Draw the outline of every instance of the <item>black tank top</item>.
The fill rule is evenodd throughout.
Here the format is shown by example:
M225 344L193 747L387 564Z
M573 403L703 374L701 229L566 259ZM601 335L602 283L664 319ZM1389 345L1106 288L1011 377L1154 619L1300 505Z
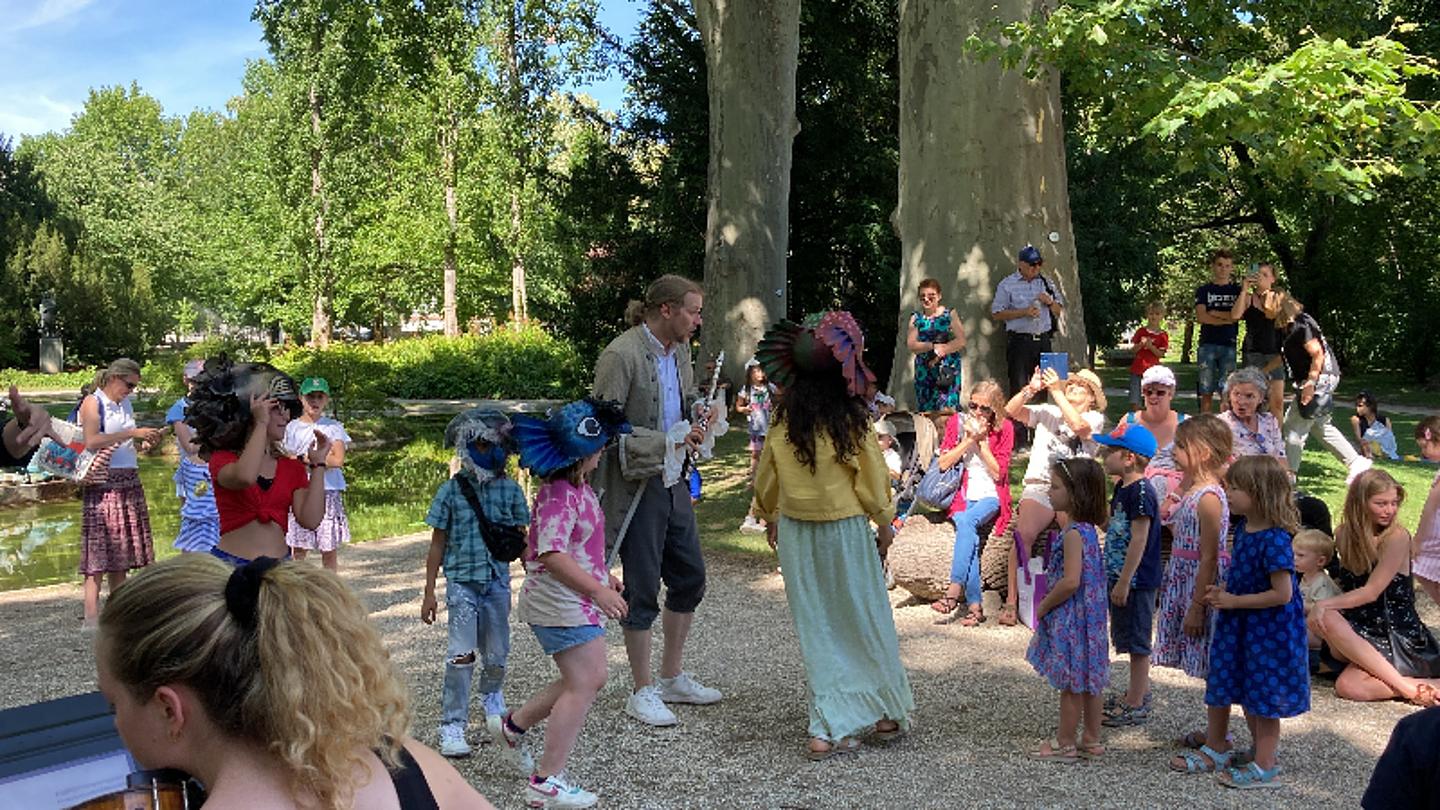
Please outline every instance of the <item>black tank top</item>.
M423 771L408 750L402 747L399 752L400 767L389 774L395 789L401 810L439 810L438 804L429 787Z

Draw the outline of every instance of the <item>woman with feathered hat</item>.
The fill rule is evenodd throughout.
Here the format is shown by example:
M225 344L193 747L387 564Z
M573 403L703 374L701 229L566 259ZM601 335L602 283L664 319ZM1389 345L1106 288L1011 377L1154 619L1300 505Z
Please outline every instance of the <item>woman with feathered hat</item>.
M756 354L769 377L781 386L774 422L760 459L755 480L755 508L768 525L768 539L779 555L789 603L808 676L810 697L808 758L818 760L859 746L855 736L870 729L875 739L886 740L902 734L914 705L910 684L899 657L898 641L882 572L882 557L892 538L891 521L894 515L885 461L872 427L864 394L875 378L863 361L863 333L849 312L827 312L800 325L784 320L767 332Z

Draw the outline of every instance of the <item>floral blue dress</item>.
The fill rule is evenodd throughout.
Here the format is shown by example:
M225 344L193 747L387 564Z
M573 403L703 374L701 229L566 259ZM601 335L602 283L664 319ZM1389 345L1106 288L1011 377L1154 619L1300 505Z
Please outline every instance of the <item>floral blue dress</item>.
M1064 575L1063 535L1071 529L1078 531L1082 539L1082 572L1079 586L1075 593L1040 619L1027 653L1027 661L1058 690L1076 693L1101 694L1108 683L1109 674L1106 576L1096 528L1089 523L1072 523L1064 532L1051 534L1046 575L1048 582L1058 582Z
M1286 604L1269 608L1219 610L1215 624L1205 696L1207 706L1242 705L1247 714L1269 718L1294 717L1310 710L1307 632L1302 597L1295 571L1290 532L1277 526L1254 533L1246 532L1242 517L1237 523L1229 570L1225 580L1227 592L1237 595L1257 594L1271 589L1270 573L1284 570L1292 577L1292 597Z
M927 412L959 408L961 381L961 354L948 354L937 362L934 352L921 352L914 356L917 411ZM920 312L913 313L912 318L917 330L918 340L929 343L946 343L952 339L951 328L952 310L945 308L933 316L926 316ZM950 386L941 388L938 377L942 368L953 370L954 380Z

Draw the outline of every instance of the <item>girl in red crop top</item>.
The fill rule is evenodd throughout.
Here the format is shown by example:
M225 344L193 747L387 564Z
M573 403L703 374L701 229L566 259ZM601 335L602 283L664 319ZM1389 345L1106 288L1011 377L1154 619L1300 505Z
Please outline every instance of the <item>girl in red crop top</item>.
M220 541L211 554L238 565L261 556L287 557L285 534L291 509L300 525L312 529L322 521L325 507L324 468L330 440L317 432L315 444L299 459L284 456L283 443L286 425L300 410L298 392L292 379L267 364L232 364L225 357L208 359L185 417L194 429L197 444L208 459L220 521Z

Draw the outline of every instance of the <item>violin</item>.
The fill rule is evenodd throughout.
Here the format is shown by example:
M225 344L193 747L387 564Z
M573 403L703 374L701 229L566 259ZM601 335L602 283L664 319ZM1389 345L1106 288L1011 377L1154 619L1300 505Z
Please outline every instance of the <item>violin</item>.
M88 800L66 810L195 810L203 805L205 797L204 791L196 781L184 772L172 769L136 771L127 777L127 785L125 789Z

